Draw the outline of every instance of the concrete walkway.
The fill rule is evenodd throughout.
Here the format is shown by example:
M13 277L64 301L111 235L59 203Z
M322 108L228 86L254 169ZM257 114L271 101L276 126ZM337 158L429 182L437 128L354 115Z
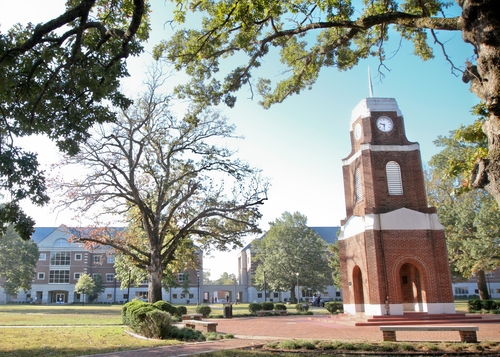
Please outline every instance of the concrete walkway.
M221 333L229 333L235 335L234 339L203 342L153 348L96 355L92 357L154 357L187 356L227 349L250 348L260 347L268 342L285 339L312 339L317 340L382 341L382 333L378 326L357 327L336 322L332 319L309 316L275 316L271 317L255 317L224 319L209 319L218 322L217 331ZM458 332L402 332L397 335L398 340L411 341L459 341ZM491 322L489 323L469 323L465 324L453 323L453 325L471 325L480 326L477 335L479 341L491 341L500 342L500 322Z

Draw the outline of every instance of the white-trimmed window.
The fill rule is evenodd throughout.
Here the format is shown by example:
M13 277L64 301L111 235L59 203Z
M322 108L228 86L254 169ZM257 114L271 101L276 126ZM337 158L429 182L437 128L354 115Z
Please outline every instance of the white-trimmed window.
M82 273L78 272L75 272L74 275L74 280L77 280L81 277Z
M107 273L106 276L106 282L113 282L114 280L114 274L112 273Z
M49 275L49 284L68 284L69 282L69 270L50 270Z
M75 253L75 260L77 261L81 261L82 259L82 255L81 253L77 253L76 255Z
M45 273L43 272L39 272L37 275L37 279L40 280L44 280L45 278Z
M356 202L359 202L363 200L363 196L362 181L361 172L360 168L357 168L355 172L355 188Z
M102 278L102 275L99 273L94 273L93 272L92 277L95 281L98 277L101 278Z
M387 177L388 191L389 195L403 195L403 191L401 174L401 170L399 164L393 161L389 161L386 166L386 173Z
M46 259L47 254L45 253L40 253L39 258L40 261L45 261Z
M107 258L107 263L109 264L113 264L115 260L115 256L113 255L108 255Z
M71 252L51 252L50 261L50 265L70 265L71 257Z
M178 282L184 282L184 273L179 273L178 276Z
M467 295L469 294L468 287L455 287L454 289L455 295Z
M93 257L93 261L96 265L97 264L101 263L101 255L94 255Z
M53 247L69 247L70 245L67 239L61 238L59 238L54 242Z

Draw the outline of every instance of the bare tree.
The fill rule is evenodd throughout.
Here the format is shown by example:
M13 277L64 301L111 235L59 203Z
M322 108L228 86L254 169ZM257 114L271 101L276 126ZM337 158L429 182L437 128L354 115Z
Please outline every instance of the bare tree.
M170 100L168 96L158 94L165 77L157 70L151 72L146 91L134 105L120 113L116 124L99 126L95 135L82 146L79 155L67 158L63 165L73 164L83 168L81 178L68 181L59 181L56 187L61 190L65 201L63 205L88 214L98 205L104 206L97 214L111 214L125 216L133 227L140 227L140 233L135 230L87 229L73 236L76 241L107 245L128 256L135 266L147 269L149 285L149 301L154 302L162 299L161 281L163 273L175 258L176 250L190 240L202 248L224 250L241 246L241 240L244 235L258 232L259 207L266 198L268 183L260 177L260 171L233 157L235 153L219 143L234 137L234 126L228 124L226 119L215 112L205 111L198 116L180 120L175 118L170 111Z

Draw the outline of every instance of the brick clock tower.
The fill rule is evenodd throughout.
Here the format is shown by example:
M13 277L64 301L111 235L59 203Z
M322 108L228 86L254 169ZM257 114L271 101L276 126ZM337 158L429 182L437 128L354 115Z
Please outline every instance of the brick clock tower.
M344 305L344 312L348 314L363 313L368 316L383 315L401 315L408 311L418 311L433 314L455 313L452 285L443 226L439 223L435 208L428 207L419 147L418 143L409 142L406 137L403 118L395 99L370 97L361 101L353 111L350 124L351 154L343 160L343 174L347 217L342 223L339 239L340 259Z

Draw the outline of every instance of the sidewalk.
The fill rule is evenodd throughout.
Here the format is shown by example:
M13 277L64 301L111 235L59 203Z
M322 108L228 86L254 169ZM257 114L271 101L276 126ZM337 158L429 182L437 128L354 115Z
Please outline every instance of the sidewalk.
M225 319L209 319L218 322L217 331L221 333L229 333L235 335L234 339L212 341L154 348L96 355L92 357L159 357L188 356L225 349L231 349L259 347L269 342L284 339L346 340L357 341L374 341L381 342L382 334L378 326L358 327L336 323L324 318L315 318L311 316L275 316L273 317L256 317ZM398 339L408 341L459 341L458 332L402 332L398 334ZM491 341L500 342L500 323L469 323L452 325L479 325L479 330L477 334L479 341Z

